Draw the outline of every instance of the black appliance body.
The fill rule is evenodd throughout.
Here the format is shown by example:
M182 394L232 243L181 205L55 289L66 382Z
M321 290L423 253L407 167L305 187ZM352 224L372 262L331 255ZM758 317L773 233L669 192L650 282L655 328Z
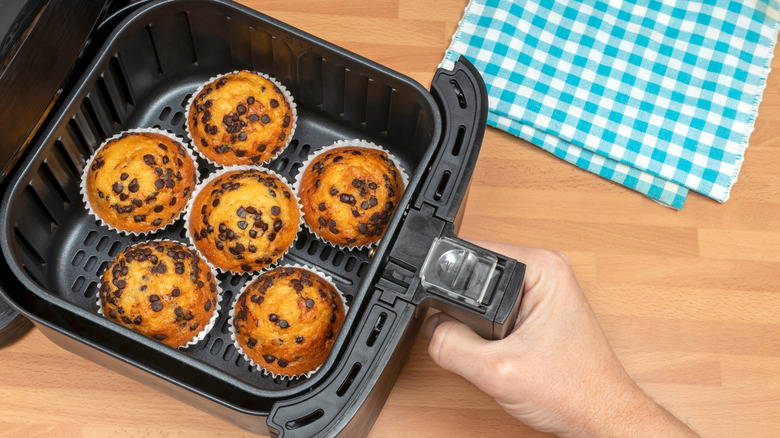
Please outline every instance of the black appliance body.
M0 296L59 346L175 397L249 431L282 436L354 436L368 433L388 395L430 306L445 310L465 321L486 338L504 338L514 324L522 294L524 264L457 239L454 228L484 134L487 109L485 86L476 70L463 58L450 70L438 69L429 91L408 77L229 0L161 0L89 5L88 24L72 64L59 75L40 70L53 94L40 97L11 144L2 144L3 151L13 149L2 183L3 199L0 209ZM346 297L351 309L329 357L320 370L307 379L287 380L264 375L249 365L230 343L227 308L250 275L220 274L222 315L204 340L189 348L173 349L109 321L97 313L97 285L107 263L124 248L143 239L163 238L188 242L182 222L146 237L122 236L98 224L87 213L78 191L82 166L104 139L129 128L154 127L184 135L186 101L199 84L215 75L241 69L257 70L275 77L290 90L298 106L298 128L288 149L266 166L293 181L309 153L340 139L362 138L382 145L397 157L411 179L378 247L346 251L323 243L304 229L282 263L310 264L330 275ZM42 0L37 23L66 1ZM8 82L0 76L0 97ZM200 162L204 175L214 168ZM32 49L16 46L19 54Z

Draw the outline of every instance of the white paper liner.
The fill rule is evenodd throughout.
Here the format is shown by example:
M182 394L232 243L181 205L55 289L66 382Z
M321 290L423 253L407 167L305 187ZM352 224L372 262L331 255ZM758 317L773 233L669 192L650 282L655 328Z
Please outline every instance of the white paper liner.
M276 268L297 268L306 270L317 275L333 287L340 296L344 310L345 320L349 307L346 302L346 298L339 288L335 284L332 278L321 271L310 266L294 263L296 264L282 265L273 264L264 269L248 280L234 298L228 314L228 325L232 342L237 351L253 366L265 376L270 375L275 378L294 380L304 377L308 378L320 369L321 365L306 373L295 375L278 374L264 368L247 355L237 340L234 328L233 321L236 306L240 297L256 279L265 273Z
M212 280L216 285L217 289L216 294L216 304L212 315L208 323L202 327L200 331L188 342L176 348L180 349L188 347L196 344L204 339L214 326L219 317L219 312L221 309L222 290L214 270L198 252L191 246L180 242L163 239L135 243L127 247L123 252L131 247L141 243L160 242L172 242L183 246L199 256L206 264L209 268L212 276ZM99 286L96 294L98 309L98 314L105 317L100 298L100 288ZM102 274L101 281L102 283Z
M117 139L126 134L139 133L150 133L163 135L181 144L187 155L193 163L195 171L196 185L198 180L199 171L197 162L185 138L170 132L155 128L135 128L122 131L103 141L96 151L90 156L82 170L80 185L80 194L88 212L90 214L97 219L98 223L118 233L126 235L144 236L161 230L174 224L183 217L187 203L185 206L173 220L168 223L147 231L137 232L119 229L113 226L101 218L94 210L89 201L86 187L88 171L90 168L99 151L110 142ZM192 190L189 195L191 200L193 193Z
M378 150L384 152L394 163L401 176L405 191L409 183L409 178L406 171L397 158L386 149L372 142L359 139L351 140L339 140L312 153L304 160L293 184L296 195L300 202L300 186L303 175L315 159L322 154L336 148L345 147L358 147ZM365 248L369 248L380 245L381 238L375 242L363 245L345 245L332 242L322 237L306 223L304 219L303 225L316 236L317 239L326 244L337 247L344 250L361 250ZM399 206L396 206L395 214Z
M252 271L235 271L224 269L213 264L199 249L195 243L192 230L190 226L191 222L191 217L194 212L193 205L197 197L204 188L215 179L234 171L243 171L245 170L258 171L274 176L287 186L291 193L298 208L299 218L296 234L287 250L271 262L270 266L279 263L296 242L303 223L303 215L301 203L293 187L285 178L274 171L266 168L252 165L240 165L236 166L226 166L218 169L198 184L192 194L185 209L187 213L185 220L186 235L192 245L201 257L211 267L219 272L241 275L248 273L253 274L263 270L262 268Z
M227 166L216 162L207 157L200 151L200 147L195 141L189 127L190 113L193 102L206 86L223 77L245 71L258 75L270 81L277 86L288 101L293 114L292 121L292 127L284 145L279 150L276 154L271 155L267 160L255 163L245 165L258 166L265 165L280 155L289 145L294 135L297 125L297 121L298 117L296 104L289 90L276 79L262 72L246 70L235 70L230 72L214 76L201 84L193 93L187 103L185 110L185 126L188 138L192 144L192 148L197 155L216 167L219 168Z

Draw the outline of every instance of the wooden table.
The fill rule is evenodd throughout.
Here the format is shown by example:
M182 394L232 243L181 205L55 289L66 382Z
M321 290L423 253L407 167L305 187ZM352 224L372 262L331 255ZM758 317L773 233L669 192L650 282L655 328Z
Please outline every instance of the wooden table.
M552 248L564 251L571 259L579 279L612 344L631 375L653 397L706 436L776 436L780 428L780 162L780 142L774 123L780 123L780 74L771 73L744 163L730 200L723 205L692 192L682 210L677 212L564 162L530 144L489 127L475 172L461 232L462 237L497 240L514 244ZM0 350L0 436L243 436L244 431L57 347L33 329L17 342ZM410 76L428 86L462 14L467 0L277 1L244 0L247 5ZM369 435L373 437L434 436L542 436L505 414L495 402L457 376L438 368L426 354L427 339L421 333L385 406ZM778 57L772 67L780 68Z

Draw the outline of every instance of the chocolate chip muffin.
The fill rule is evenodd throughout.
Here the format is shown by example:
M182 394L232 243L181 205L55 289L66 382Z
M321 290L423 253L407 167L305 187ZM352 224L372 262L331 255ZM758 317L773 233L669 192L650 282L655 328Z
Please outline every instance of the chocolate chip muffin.
M350 247L357 247L378 243L404 191L404 183L401 174L391 158L382 150L357 146L343 146L327 149L314 157L303 172L298 187L298 194L301 200L305 223L316 235L333 244Z
M269 172L252 168L229 168L209 179L195 196L188 220L189 233L196 247L206 259L219 269L236 273L259 271L282 257L295 240L300 224L300 213L298 201L291 188L280 178Z
M198 152L217 165L261 164L268 162L288 144L293 134L296 114L294 105L289 97L276 82L268 79L260 74L247 71L242 71L222 76L202 87L192 99L189 106L187 126L189 134Z
M197 173L194 161L181 143L172 136L153 131L135 131L124 133L104 143L88 163L83 175L82 190L86 202L91 212L108 225L120 231L134 233L143 233L161 229L177 219L186 206L197 182Z
M233 309L232 328L237 347L260 367L275 374L293 377L313 371L325 361L344 321L345 311L341 296L333 286L313 271L297 267L278 267L261 275L248 285L236 301Z
M130 247L115 257L104 272L99 289L99 298L102 311L106 317L122 325L175 348L180 347L195 339L201 331L208 328L214 319L219 296L216 279L210 268L194 250L176 242L160 240L143 242Z

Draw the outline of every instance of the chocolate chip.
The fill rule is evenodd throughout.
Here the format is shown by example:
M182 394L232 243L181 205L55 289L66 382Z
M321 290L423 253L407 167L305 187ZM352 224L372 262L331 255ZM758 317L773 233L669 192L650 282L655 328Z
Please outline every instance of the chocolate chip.
M278 315L277 315L273 313L269 315L269 321L274 322L278 321Z
M366 234L368 230L366 224L359 224L358 229L358 231L362 234Z
M366 209L368 209L370 206L368 202L364 201L361 204L361 208Z
M256 346L257 342L258 341L254 338L250 337L247 340L247 347L251 349L252 349Z
M243 115L247 110L246 106L242 105L244 104L239 104L237 107L237 112L239 115Z
M166 179L165 184L167 188L173 188L175 185L175 181L172 179Z
M174 311L175 315L179 317L183 317L184 313L183 314L183 309L180 307L176 307Z
M132 204L136 207L140 207L143 205L143 201L141 199L135 198L132 200Z
M217 198L212 201L212 205L213 207L217 207L220 203L220 199L218 198Z
M152 336L155 339L159 341L166 339L166 335L160 334L156 334Z
M123 186L121 183L117 182L112 185L112 190L117 194L121 193L123 190Z
M304 341L305 340L303 336L298 336L294 338L294 341L299 344L302 344Z
M158 301L159 301L159 296L155 294L153 294L149 296L148 299L150 302L151 303Z
M268 354L264 355L263 354L263 358L266 362L267 363L272 363L276 360L275 356Z
M133 218L136 223L143 222L146 218L146 216L144 215L135 215L134 218Z
M333 159L334 164L335 163L337 163L343 160L343 156L339 155L337 156Z
M247 228L248 224L246 221L239 221L237 224L238 227L242 230Z
M276 237L276 233L272 232L268 234L267 237L269 241L274 241Z
M177 297L179 296L181 292L179 288L178 287L173 289L171 294L173 297Z
M279 327L283 329L287 328L289 327L289 323L285 320L280 320L278 323Z
M116 319L117 315L116 311L114 309L110 309L109 312L109 316L112 318Z
M239 207L236 212L237 215L241 218L245 218L246 216L246 209L243 207Z
M257 236L257 232L253 229L249 231L249 236L253 238L255 238Z
M271 214L275 215L279 215L281 212L281 211L280 207L275 205L276 206L272 206L271 210Z
M373 197L369 199L369 202L371 206L376 206L378 202L376 198Z
M334 196L338 195L338 189L334 187L331 187L329 193Z
M261 119L262 123L266 124L270 123L271 120L269 116L265 114L261 117Z
M377 187L376 183L372 182L368 184L369 189L372 189L373 190L377 188Z
M142 322L142 318L141 316L137 316L133 321L134 324L136 325L140 325Z
M269 102L269 103L272 108L275 108L279 106L279 102L275 99L271 99Z
M129 177L129 174L123 172L120 176L120 180L124 181L125 180Z
M160 205L156 205L153 210L157 213L161 212L164 208L164 206Z
M205 311L209 311L211 309L212 305L212 304L211 300L209 300L204 303L204 309Z
M152 222L153 227L154 226L158 226L161 225L162 221L159 217Z
M284 368L288 365L288 362L284 359L282 359L280 358L277 363L279 367Z
M156 188L161 189L165 186L165 182L163 179L159 179L154 182Z
M321 211L325 211L327 209L327 205L326 207L325 203L321 203L318 205L318 209Z
M152 166L156 164L156 161L153 155L149 154L147 154L143 156L143 159L146 164Z
M163 303L158 300L151 303L151 308L154 312L158 312L162 310L163 308Z
M306 301L306 305L308 308L312 308L313 307L315 303L314 300L310 299L307 299Z

